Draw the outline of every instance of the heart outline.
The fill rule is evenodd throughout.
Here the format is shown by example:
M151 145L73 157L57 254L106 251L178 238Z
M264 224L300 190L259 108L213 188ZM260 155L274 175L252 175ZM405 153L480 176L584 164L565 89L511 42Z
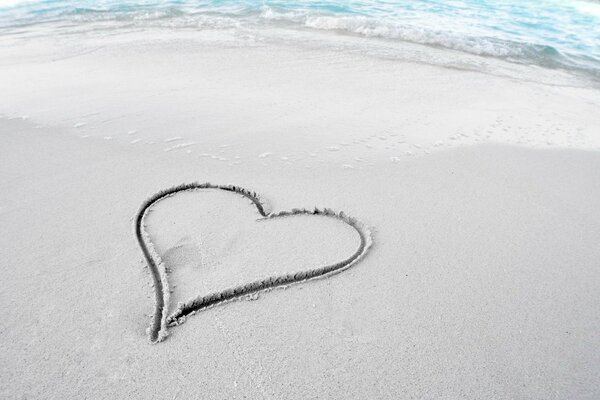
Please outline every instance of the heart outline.
M136 214L134 227L135 235L152 276L155 295L155 309L150 326L147 330L151 343L157 343L163 341L168 335L168 328L185 322L186 317L204 309L240 298L250 294L268 290L278 287L330 276L346 270L359 261L366 255L373 243L372 233L365 225L341 211L337 212L327 208L320 209L316 207L312 210L295 208L289 211L266 212L264 205L257 193L236 185L222 185L195 182L187 184L183 184L159 191L144 201ZM247 198L252 202L263 219L272 219L286 216L303 215L316 215L333 218L343 222L355 229L360 236L360 244L352 255L339 262L307 270L270 277L203 296L199 295L187 302L178 304L176 309L170 316L168 313L170 292L167 271L163 261L155 249L149 234L145 228L144 219L151 207L159 202L180 192L201 190L204 189L216 189L235 193Z

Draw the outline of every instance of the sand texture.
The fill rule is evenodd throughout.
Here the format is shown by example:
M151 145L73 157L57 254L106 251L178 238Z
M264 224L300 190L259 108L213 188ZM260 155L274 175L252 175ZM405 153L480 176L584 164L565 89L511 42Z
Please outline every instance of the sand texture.
M40 39L23 46L0 48L0 236L2 285L0 291L0 398L315 399L483 399L600 399L600 134L600 92L592 87L558 86L468 71L269 44L238 45L198 43L189 38L156 41L136 35L81 39L79 49ZM267 291L258 286L228 302L186 313L185 323L168 328L168 339L152 344L146 330L156 324L156 284L135 235L137 211L148 198L165 189L193 181L238 186L259 193L263 211L247 196L215 189L185 191L161 200L143 213L143 229L169 280L160 298L166 299L153 339L163 338L170 314L209 295L290 274L298 278ZM339 274L308 280L297 274L346 261L353 265ZM302 215L269 218L270 213L295 210ZM335 210L337 217L314 215L314 208Z

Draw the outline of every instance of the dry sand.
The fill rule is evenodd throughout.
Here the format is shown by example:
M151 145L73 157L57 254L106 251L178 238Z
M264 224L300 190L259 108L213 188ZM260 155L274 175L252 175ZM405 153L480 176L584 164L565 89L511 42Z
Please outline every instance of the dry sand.
M274 45L210 45L179 37L159 43L135 37L81 39L79 49L41 39L20 47L3 47L0 65L0 246L2 253L0 398L350 398L595 399L600 397L600 211L600 92L594 88L550 85L466 71ZM172 330L166 341L152 346L146 334L153 308L153 289L133 233L133 217L142 200L161 189L192 180L238 184L260 192L273 210L321 206L347 211L375 231L375 245L365 259L344 273L205 310ZM218 193L194 193L170 199L148 215L148 230L171 270L174 301L255 277L335 260L356 247L355 233L331 221L300 219L259 222L245 199Z

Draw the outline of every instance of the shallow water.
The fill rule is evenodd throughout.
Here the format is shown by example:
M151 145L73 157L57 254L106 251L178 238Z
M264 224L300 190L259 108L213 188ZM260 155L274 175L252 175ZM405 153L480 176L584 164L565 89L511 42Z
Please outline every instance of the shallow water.
M362 47L384 41L417 43L487 57L498 58L512 62L580 72L600 78L600 2L593 0L464 0L460 1L432 0L364 0L360 1L320 0L287 1L283 0L215 0L201 1L181 0L159 1L85 1L44 0L40 1L0 0L0 34L14 36L35 34L64 33L101 30L151 28L210 30L229 30L247 33L255 33L266 28L276 28L280 31L311 33L326 32L363 38Z

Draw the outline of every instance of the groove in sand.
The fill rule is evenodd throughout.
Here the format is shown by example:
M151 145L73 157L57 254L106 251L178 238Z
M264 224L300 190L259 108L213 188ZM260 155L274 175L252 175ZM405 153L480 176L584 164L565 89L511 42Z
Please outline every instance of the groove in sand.
M176 326L184 322L187 316L204 309L254 293L265 290L330 275L345 270L360 260L367 252L372 244L372 236L371 231L358 221L342 212L336 212L328 208L300 209L295 209L273 213L267 213L262 202L257 194L239 186L227 185L217 185L209 183L192 183L184 184L160 191L147 199L140 208L135 219L135 234L152 276L155 293L155 310L151 325L148 329L149 338L154 344L166 339L168 327ZM144 219L149 209L159 201L183 191L201 190L204 189L216 189L236 193L251 200L263 219L270 219L288 216L301 215L317 215L336 219L347 224L358 232L360 239L360 244L354 253L342 261L308 270L271 277L192 299L184 303L179 303L172 315L168 316L169 292L168 277L164 263L156 251L144 226Z

